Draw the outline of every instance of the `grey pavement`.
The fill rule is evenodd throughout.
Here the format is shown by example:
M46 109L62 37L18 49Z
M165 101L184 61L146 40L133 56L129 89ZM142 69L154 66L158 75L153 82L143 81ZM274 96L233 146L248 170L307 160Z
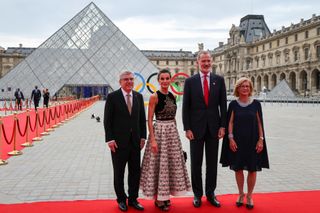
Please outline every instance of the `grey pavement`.
M113 187L113 176L110 152L104 142L104 135L103 124L89 118L93 112L103 118L104 102L98 102L90 108L58 128L48 136L43 136L43 141L34 143L34 147L22 149L24 155L8 158L9 165L0 166L0 203L16 203L65 200L82 200L115 199ZM275 104L267 103L263 108L267 143L271 168L258 173L255 192L268 192L314 190L320 190L320 146L319 142L320 130L320 105ZM233 172L227 168L222 168L219 164L218 173L217 195L238 193ZM189 152L189 142L185 139L181 119L181 108L177 115L177 121L184 149ZM188 169L190 175L190 162L188 158ZM191 192L185 196L192 196ZM203 166L203 175L206 170Z

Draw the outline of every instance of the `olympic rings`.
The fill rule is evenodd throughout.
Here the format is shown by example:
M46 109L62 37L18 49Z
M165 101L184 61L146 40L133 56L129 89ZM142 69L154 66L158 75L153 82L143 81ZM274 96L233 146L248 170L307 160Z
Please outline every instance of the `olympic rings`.
M152 78L158 75L158 73L152 73L148 78L146 82L144 78L140 73L134 72L134 75L138 77L142 82L138 84L134 89L140 93L142 93L144 90L146 86L148 90L152 95L157 89L157 87L151 83L150 82ZM183 91L179 85L175 84L174 80L178 77L181 76L188 78L190 76L187 74L182 72L178 72L180 73L176 73L171 79L171 82L170 87L173 93L177 95L177 102L180 95L183 95ZM179 99L180 101L180 98Z

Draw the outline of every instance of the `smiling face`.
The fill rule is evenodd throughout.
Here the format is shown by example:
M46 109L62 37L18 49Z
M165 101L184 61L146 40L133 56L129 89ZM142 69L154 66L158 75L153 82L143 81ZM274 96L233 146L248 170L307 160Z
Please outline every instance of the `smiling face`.
M204 73L207 73L211 71L212 62L212 58L210 54L208 53L201 53L198 59L197 58L197 62L201 71Z
M130 93L133 88L134 84L134 77L132 73L128 73L126 74L122 74L120 77L120 78L119 82L122 89L128 93Z
M162 89L166 89L166 91L169 87L171 82L171 77L169 73L161 73L158 78L158 83L159 81L160 86Z
M251 86L251 85L249 81L243 81L237 88L239 96L249 96L247 97L251 96L251 91L252 93Z

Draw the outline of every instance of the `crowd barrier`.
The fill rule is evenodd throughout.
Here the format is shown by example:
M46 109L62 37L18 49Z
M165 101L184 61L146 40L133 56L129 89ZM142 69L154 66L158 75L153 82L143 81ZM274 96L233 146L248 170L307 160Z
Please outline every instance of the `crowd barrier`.
M40 108L36 111L33 109L28 109L24 112L17 114L15 111L13 115L11 115L0 117L0 165L4 165L7 164L7 159L11 156L21 155L23 147L29 147L33 146L33 143L42 140L41 136L48 135L50 131L52 131L66 121L74 117L81 112L86 109L94 103L99 100L99 95L88 99L83 99L70 101L60 104L55 104L47 108Z
M27 99L23 100L21 105L23 109L19 110L18 104L15 99L0 99L3 101L0 101L0 111L4 112L5 115L10 114L11 114L16 111L24 111L33 107L34 106L32 101L31 99ZM52 105L55 105L57 101L58 102L62 102L75 100L77 99L73 96L68 96L66 97L52 97L49 103ZM38 104L41 105L41 103Z

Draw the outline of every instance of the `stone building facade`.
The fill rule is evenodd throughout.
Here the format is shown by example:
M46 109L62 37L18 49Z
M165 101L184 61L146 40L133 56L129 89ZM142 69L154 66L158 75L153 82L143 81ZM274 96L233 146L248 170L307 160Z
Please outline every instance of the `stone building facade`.
M6 73L23 60L36 49L34 48L24 48L20 43L20 46L18 47L10 47L6 49L0 46L0 78L6 74Z
M189 76L194 75L197 71L196 59L196 55L190 51L169 51L149 50L142 50L142 53L159 69L168 69L170 70L172 75L179 72L183 72L188 74Z
M223 75L225 79L228 92L232 92L236 80L243 76L250 78L254 84L254 90L258 93L264 88L271 90L283 79L287 81L291 89L298 95L302 95L320 96L320 16L313 15L311 19L305 20L301 19L299 23L290 25L279 30L275 30L271 33L264 21L264 17L260 15L249 15L242 18L238 27L233 25L229 32L230 36L228 40L227 44L219 43L219 47L213 50L214 64L214 70L219 74Z

